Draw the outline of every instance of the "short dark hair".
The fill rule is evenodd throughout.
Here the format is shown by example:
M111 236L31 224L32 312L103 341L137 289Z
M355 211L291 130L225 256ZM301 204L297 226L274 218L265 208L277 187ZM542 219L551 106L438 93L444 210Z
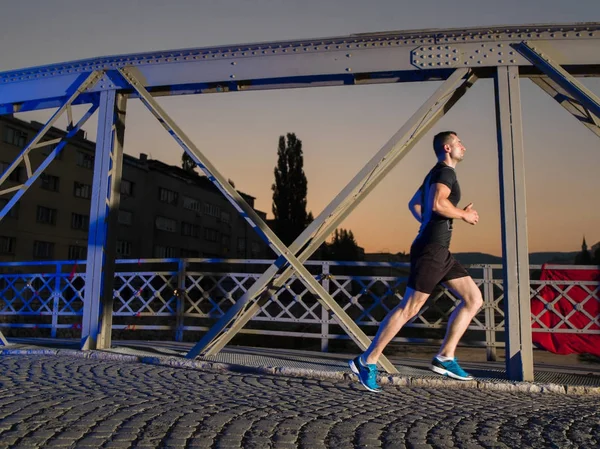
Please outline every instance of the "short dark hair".
M453 131L444 131L435 135L433 141L433 148L436 155L438 157L443 154L443 147L450 141L452 136L456 136L458 134Z

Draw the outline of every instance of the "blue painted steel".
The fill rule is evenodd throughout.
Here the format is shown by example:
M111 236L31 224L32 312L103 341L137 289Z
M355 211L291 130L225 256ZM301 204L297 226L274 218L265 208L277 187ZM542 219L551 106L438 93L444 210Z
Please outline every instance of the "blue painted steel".
M90 226L88 242L88 253L86 269L86 286L84 300L84 313L82 327L81 345L83 349L96 349L100 332L100 315L102 311L102 299L107 285L112 285L112 281L114 269L114 255L107 256L107 244L108 222L113 193L111 188L112 184L111 174L113 169L114 137L113 126L115 125L116 91L105 91L100 94L97 141L92 190L92 200L90 212Z
M396 31L297 41L277 42L167 51L104 57L11 71L0 73L0 114L47 108L66 95L68 88L77 78L95 70L107 70L107 80L95 87L94 91L127 89L127 84L116 72L123 67L136 67L143 75L147 89L153 94L173 95L274 88L282 89L305 86L408 81L439 78L440 65L433 59L427 71L414 65L410 55L416 50L438 45L451 46L466 58L473 56L469 53L482 44L502 42L507 46L526 39L551 41L557 45L567 45L558 49L566 60L565 64L572 63L581 67L595 67L590 73L598 74L600 62L592 44L600 29L600 23L511 26L446 30ZM478 61L478 67L489 67L499 64L495 57ZM587 43L583 56L572 50ZM92 97L82 97L79 101L85 101ZM481 78L490 75L482 72Z
M7 215L10 210L33 184L50 164L60 153L68 142L69 139L76 135L81 128L93 114L98 107L95 103L89 109L73 128L70 130L62 140L44 160L31 176L23 185L11 198L0 212L0 222ZM30 151L29 146L21 153L25 154ZM5 173L6 174L14 167L10 166ZM4 178L4 174L0 176L0 178ZM38 136L42 133L42 130Z

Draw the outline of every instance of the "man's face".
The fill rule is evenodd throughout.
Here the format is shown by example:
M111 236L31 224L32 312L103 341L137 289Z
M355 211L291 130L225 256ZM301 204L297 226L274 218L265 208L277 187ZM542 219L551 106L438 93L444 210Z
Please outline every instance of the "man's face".
M462 143L459 137L455 135L452 135L449 143L446 144L450 151L449 154L452 159L458 162L463 160L466 149Z

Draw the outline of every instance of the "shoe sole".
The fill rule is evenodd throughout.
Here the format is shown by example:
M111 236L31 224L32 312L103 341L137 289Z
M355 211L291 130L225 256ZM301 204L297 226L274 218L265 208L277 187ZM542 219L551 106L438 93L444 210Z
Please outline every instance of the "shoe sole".
M359 382L368 390L372 392L376 392L377 393L382 391L382 389L381 388L377 389L373 389L368 386L364 383L363 382L359 374L359 370L356 366L354 362L354 360L349 360L348 364L352 372L357 375Z
M475 380L472 376L467 377L463 377L453 373L450 371L440 367L434 366L434 364L430 365L430 369L434 372L442 375L448 377L458 380L465 381Z

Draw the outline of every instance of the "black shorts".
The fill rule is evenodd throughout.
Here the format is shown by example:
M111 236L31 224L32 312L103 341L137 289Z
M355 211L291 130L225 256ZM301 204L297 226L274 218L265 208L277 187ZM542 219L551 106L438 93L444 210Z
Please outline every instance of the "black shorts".
M435 243L420 244L415 242L410 249L410 264L411 262L410 274L407 285L414 290L425 293L431 294L436 286L442 282L467 276L469 275L465 268L452 256L448 248L442 245Z

